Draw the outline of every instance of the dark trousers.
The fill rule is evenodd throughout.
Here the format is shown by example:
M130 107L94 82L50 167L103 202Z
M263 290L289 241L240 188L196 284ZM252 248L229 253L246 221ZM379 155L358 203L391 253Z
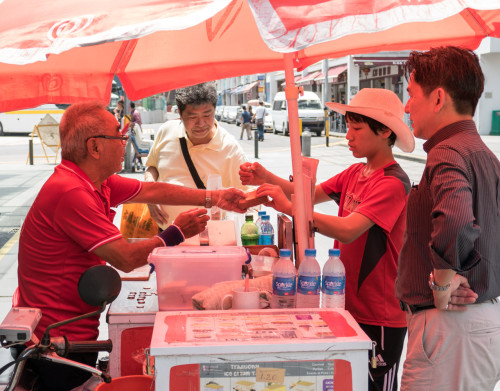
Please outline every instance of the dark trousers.
M259 141L263 141L264 139L264 126L263 124L259 125L258 123L257 127L258 133L258 139Z
M398 391L398 380L397 376L407 328L395 328L380 326L360 324L360 326L370 339L377 343L376 349L377 363L377 368L370 367L369 391ZM372 357L371 350L369 353L369 361Z
M34 391L68 391L86 382L92 375L90 372L85 371L66 365L54 363L48 361L42 360L29 359L23 372L21 384L26 383L28 377L35 378L35 384L33 388ZM97 360L98 353L82 353L80 354L69 354L67 358L71 360L86 364L95 368Z

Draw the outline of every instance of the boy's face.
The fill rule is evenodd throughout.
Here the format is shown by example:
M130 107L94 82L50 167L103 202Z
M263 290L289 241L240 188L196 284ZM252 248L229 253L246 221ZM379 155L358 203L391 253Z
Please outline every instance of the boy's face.
M373 156L383 148L390 148L387 140L390 134L389 130L375 134L366 122L356 122L347 120L347 131L346 138L348 142L349 149L355 158L369 158Z

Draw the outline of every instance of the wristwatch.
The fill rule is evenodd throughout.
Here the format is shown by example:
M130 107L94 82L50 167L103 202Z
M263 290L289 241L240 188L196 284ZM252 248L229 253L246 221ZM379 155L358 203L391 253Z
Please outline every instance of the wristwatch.
M440 286L436 284L434 280L434 276L432 272L431 271L429 278L429 287L431 290L438 291L445 291L450 288L451 284L451 282L444 286Z
M206 190L205 199L205 208L208 209L212 207L212 203L211 192L212 191Z

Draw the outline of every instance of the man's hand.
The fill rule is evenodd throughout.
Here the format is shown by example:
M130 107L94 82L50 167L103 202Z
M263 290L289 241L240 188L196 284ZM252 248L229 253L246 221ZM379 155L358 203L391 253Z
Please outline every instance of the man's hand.
M168 223L168 219L169 217L167 213L161 208L161 205L153 204L148 204L148 207L150 214L154 221L161 225L164 225Z
M445 291L433 291L435 307L442 310L455 311L466 311L466 304L474 304L478 296L471 288L466 277L457 274L451 279L450 288Z
M186 239L194 236L205 230L207 222L210 218L207 214L207 209L201 208L196 208L180 213L172 224L176 225L181 230Z
M216 206L220 208L228 211L232 211L240 213L246 213L246 208L242 209L239 205L239 201L245 199L245 193L241 190L234 188L225 189L214 191L212 191L212 197L214 200L213 206Z
M263 196L268 196L272 199L269 201L263 205L269 206L280 212L290 215L292 214L292 204L283 191L283 189L279 186L268 184L264 184L257 189L256 194L258 197Z
M240 165L239 173L241 182L244 185L260 185L266 183L267 174L268 172L261 164L256 162L252 163L247 162Z

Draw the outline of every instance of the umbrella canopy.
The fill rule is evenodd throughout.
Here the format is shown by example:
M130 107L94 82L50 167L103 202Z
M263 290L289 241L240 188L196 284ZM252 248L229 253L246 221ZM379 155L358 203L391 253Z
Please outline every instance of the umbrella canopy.
M192 1L172 0L82 0L39 2L34 8L32 0L2 0L0 4L0 112L35 106L44 103L70 103L84 99L97 99L105 102L109 101L112 79L117 74L128 97L133 100L204 81L283 69L283 53L293 53L293 67L300 70L324 58L387 50L422 49L441 44L452 44L475 48L485 36L500 37L500 0L299 0L292 2L285 0L203 0Z

